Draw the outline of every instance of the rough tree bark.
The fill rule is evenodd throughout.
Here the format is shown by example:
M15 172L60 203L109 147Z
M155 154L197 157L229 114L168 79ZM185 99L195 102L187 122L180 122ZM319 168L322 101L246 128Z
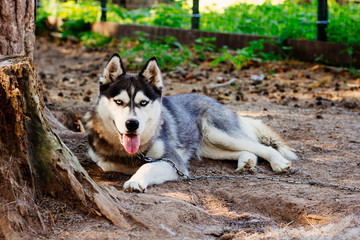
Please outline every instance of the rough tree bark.
M32 58L33 57L35 40L35 22L36 0L0 0L0 55L23 54Z
M72 153L52 130L49 123L58 124L56 120L46 108L42 100L42 88L37 79L36 70L32 62L35 40L35 13L36 7L35 0L0 0L0 239L24 239L37 238L46 233L46 227L36 205L35 200L46 194L64 201L85 212L92 212L105 216L116 226L123 229L129 229L140 224L137 220L121 208L121 194L113 188L103 187L98 186L89 176ZM58 126L61 130L64 126Z
M30 58L21 56L4 57L0 58L0 188L0 236L9 239L19 239L27 235L35 234L34 228L46 230L46 228L37 209L34 199L43 194L48 194L55 198L63 200L79 208L83 211L99 213L111 220L115 226L124 229L131 229L132 225L139 225L138 221L121 208L121 196L114 194L114 189L99 186L90 178L77 159L52 130L44 113L44 105L42 98L41 86L37 80L35 68ZM51 117L51 113L46 115ZM34 220L34 215L38 217Z

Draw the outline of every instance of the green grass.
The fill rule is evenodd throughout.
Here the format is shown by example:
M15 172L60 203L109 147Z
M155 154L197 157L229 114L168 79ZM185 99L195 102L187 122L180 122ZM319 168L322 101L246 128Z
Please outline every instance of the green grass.
M201 13L200 24L200 30L224 32L230 32L263 36L286 38L316 40L317 1L312 0L310 4L301 4L296 0L286 0L284 4L278 5L273 5L268 1L261 5L257 5L242 3L227 7L221 13L216 11L207 10ZM127 10L110 3L108 5L107 20L124 24L139 24L146 25L163 26L189 29L191 25L191 7L182 1L176 1L172 4L161 4L156 7L131 10ZM330 23L327 28L328 36L328 41L344 43L349 45L360 44L360 4L350 3L340 5L334 0L329 0L329 19ZM87 23L91 23L100 20L100 1L90 0L60 2L56 0L41 0L41 5L38 11L38 25L41 26L45 16L51 15L63 18L63 19L82 20Z

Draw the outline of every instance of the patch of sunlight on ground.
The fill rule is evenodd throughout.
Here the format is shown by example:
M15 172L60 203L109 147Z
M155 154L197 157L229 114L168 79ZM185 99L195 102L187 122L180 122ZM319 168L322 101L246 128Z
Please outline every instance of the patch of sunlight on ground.
M198 197L201 202L205 210L211 213L211 214L224 216L229 217L237 217L241 216L237 213L229 210L225 203L220 199L210 195L203 195ZM194 203L194 198L190 195L179 192L173 192L171 193L165 193L161 194L161 195L178 199L186 201L192 203Z
M322 224L328 221L322 221L318 224L311 223L309 225L297 228L292 228L288 226L281 228L276 227L266 229L264 233L257 233L249 235L244 235L234 236L244 239L248 240L265 239L326 239L359 239L360 233L360 220L359 216L348 216L342 219L338 219L327 224ZM308 218L311 220L315 220L309 215Z
M161 195L165 196L175 198L186 201L191 203L192 202L194 201L191 195L186 194L179 192L175 192L171 193L164 193Z

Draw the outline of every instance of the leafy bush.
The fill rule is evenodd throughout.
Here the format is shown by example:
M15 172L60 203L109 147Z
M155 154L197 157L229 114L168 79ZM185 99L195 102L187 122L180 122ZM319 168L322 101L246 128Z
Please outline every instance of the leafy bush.
M119 54L126 57L130 64L128 67L135 69L142 67L143 62L154 56L156 56L161 69L170 70L189 61L190 57L190 50L178 42L175 37L159 37L158 40L153 41L149 40L149 35L141 32L137 32L137 37L123 38L121 46L122 46L119 50ZM134 46L133 48L129 48L129 46Z
M47 17L51 14L45 11L41 8L37 11L36 22L36 29L37 33L43 32L47 30L46 21L47 23Z
M101 15L100 8L100 2L93 0L83 0L79 2L75 2L74 0L64 2L60 2L57 0L41 0L40 11L44 11L53 16L67 20L82 20L87 23L92 23L99 20Z
M213 66L214 66L221 62L228 62L233 65L236 69L241 69L250 63L254 58L258 58L266 60L278 59L281 57L279 56L278 56L273 53L263 53L262 51L264 48L264 44L263 46L264 39L261 39L257 41L253 41L249 42L249 46L245 47L241 49L237 49L233 55L228 49L223 49L222 51L222 55L217 56L211 64Z
M268 1L261 5L258 5L242 3L236 4L224 9L224 13L220 12L211 11L202 14L201 21L209 24L202 24L202 30L210 31L233 32L243 34L250 34L262 36L280 36L288 38L298 38L315 39L316 35L316 6L313 4L298 4L297 1L286 0L282 5L273 5Z
M148 23L151 16L150 9L148 8L138 9L128 10L124 8L119 7L119 6L114 4L108 3L107 6L108 10L107 15L107 20L113 22L115 22L123 24L138 24L149 25Z
M345 43L351 45L355 44L360 45L360 26L359 28L360 22L360 4L356 4L355 2L351 3L351 2L345 5L340 5L334 0L330 0L329 14L330 23L328 25L326 31L327 31L328 41L332 42L336 42Z
M195 40L195 44L196 43L193 48L197 59L201 61L203 61L208 57L208 53L211 53L216 51L217 49L215 45L210 42L214 42L216 40L215 37L210 37L212 38L199 38Z
M89 31L91 32L85 32L81 34L80 39L86 47L90 48L93 47L97 48L106 46L107 45L111 42L112 38L93 32Z
M214 58L212 54L207 56L207 53L215 53L220 51L211 43L216 40L213 38L200 38L195 41L193 56L191 51L185 46L179 43L175 37L159 37L155 40L150 40L150 36L148 34L141 32L137 32L135 37L121 39L119 54L127 59L128 68L139 70L143 66L143 62L154 56L157 57L161 69L167 70L171 70L186 63L191 64L195 64L192 62L199 60L199 57L205 57L201 60L214 60L210 63L213 66L221 62L226 62L232 64L237 69L241 69L255 58L259 58L263 60L276 60L281 59L281 57L271 52L267 53L261 52L264 48L263 44L265 40L261 39L257 41L252 41L249 46L235 51L235 52L225 48L222 49L222 54Z
M209 31L231 32L264 36L278 37L282 40L289 38L315 40L316 38L317 0L311 0L309 4L299 0L287 0L282 4L274 5L268 0L264 4L258 5L243 3L238 3L223 9L223 11L218 11L209 9L201 13L200 24L200 30ZM130 10L127 10L111 3L107 4L108 11L107 16L108 21L112 21L124 24L137 24L185 28L189 29L191 21L191 8L185 1L177 0L170 4L160 4L156 7ZM351 45L360 44L360 13L360 4L350 2L340 5L334 0L328 0L329 4L329 24L327 28L328 36L328 40L334 42L339 42ZM50 15L65 19L78 20L82 19L85 23L91 23L100 20L101 13L100 9L100 1L90 0L60 2L57 0L41 0L41 5L38 11L40 13L37 20L40 28L45 16Z
M62 30L62 38L66 38L73 37L77 38L83 43L85 47L91 48L92 47L96 47L96 48L105 46L111 42L112 38L91 31L91 29L90 24L85 22L82 20L68 20L61 26Z
M175 1L174 4L161 4L157 7L153 8L153 12L151 20L152 25L161 26L180 28L188 28L190 27L190 23L189 19L190 15L190 10L189 6L185 4L181 1Z
M80 38L83 33L91 30L90 24L85 22L85 21L81 19L79 20L69 20L65 21L63 25L61 26L62 32L62 37L65 38L69 37L70 36Z

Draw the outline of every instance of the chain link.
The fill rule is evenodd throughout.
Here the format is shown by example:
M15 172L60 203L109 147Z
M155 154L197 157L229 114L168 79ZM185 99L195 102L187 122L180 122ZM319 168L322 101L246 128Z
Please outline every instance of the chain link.
M184 173L178 169L175 163L171 160L167 158L155 159L155 160L149 157L146 157L142 152L138 156L139 159L143 160L148 163L161 161L166 162L175 169L176 173L184 180L198 180L202 179L215 180L220 180L224 179L235 180L241 179L254 180L267 180L279 182L283 182L291 184L304 184L318 186L322 187L326 187L355 192L360 192L360 187L352 187L320 181L314 180L304 180L289 178L282 178L271 176L261 175L257 176L253 175L245 175L233 176L229 175L209 176L201 175L192 177Z

